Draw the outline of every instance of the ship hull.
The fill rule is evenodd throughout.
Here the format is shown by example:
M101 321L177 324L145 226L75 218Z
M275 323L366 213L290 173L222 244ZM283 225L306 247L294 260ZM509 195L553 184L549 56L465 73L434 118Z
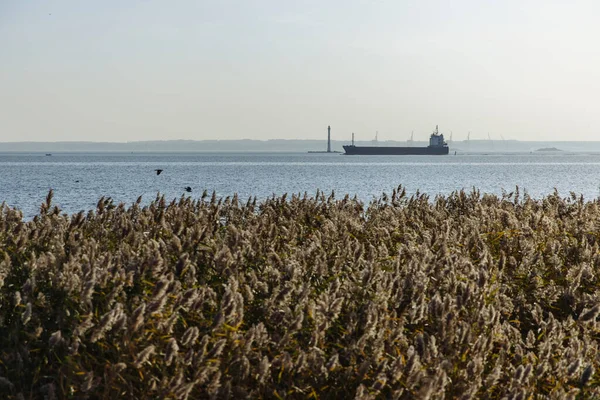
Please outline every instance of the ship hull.
M445 146L443 147L398 147L360 146L345 145L343 146L346 155L449 155L449 148Z

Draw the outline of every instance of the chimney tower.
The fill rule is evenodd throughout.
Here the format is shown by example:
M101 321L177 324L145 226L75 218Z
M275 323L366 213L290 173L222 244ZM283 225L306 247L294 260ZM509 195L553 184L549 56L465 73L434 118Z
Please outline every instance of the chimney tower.
M330 131L330 126L328 126L328 137L327 148L327 152L329 153L331 152L331 148Z

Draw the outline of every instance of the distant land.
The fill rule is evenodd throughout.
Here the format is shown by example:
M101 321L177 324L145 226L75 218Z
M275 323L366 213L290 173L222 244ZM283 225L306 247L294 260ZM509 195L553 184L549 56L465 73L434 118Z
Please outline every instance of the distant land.
M325 140L287 140L283 139L269 140L176 140L154 141L115 142L0 142L0 153L11 152L36 152L49 153L72 152L302 152L326 150L327 144ZM451 153L476 153L487 152L494 153L517 152L534 152L541 148L557 148L565 152L600 152L600 141L536 141L498 140L472 140L468 141L454 141L449 143ZM408 141L378 141L377 146L410 146ZM342 145L349 144L349 141L332 140L331 145L333 151L343 151ZM413 141L412 146L425 146L429 143L424 141ZM373 141L356 141L356 145L374 145Z

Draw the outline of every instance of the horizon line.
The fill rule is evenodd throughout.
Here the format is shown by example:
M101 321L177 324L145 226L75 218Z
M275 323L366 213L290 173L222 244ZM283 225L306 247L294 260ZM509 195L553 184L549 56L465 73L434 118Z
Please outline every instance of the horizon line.
M281 141L319 141L327 142L327 139L289 139L276 138L272 139L163 139L126 141L122 142L118 141L84 141L70 140L48 141L0 141L0 145L5 144L58 144L69 143L92 144L119 144L123 145L141 143L166 142L234 142L253 141L258 142ZM500 142L539 143L600 143L600 140L529 140L507 139L480 139L476 138L474 139L452 140L453 143L462 142ZM411 140L402 140L389 139L385 140L378 140L378 142L410 142ZM421 140L412 140L412 142L427 142L426 138ZM340 142L349 140L331 139L331 141ZM372 140L358 140L355 142L372 142Z

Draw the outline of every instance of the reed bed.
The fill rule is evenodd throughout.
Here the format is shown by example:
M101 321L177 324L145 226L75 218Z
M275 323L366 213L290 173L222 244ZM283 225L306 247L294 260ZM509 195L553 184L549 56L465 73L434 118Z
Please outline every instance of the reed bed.
M499 196L462 191L434 198L418 193L409 197L402 187L368 204L349 198L335 199L333 195L274 197L258 204L253 200L182 197L169 203L159 196L146 207L139 201L127 207L102 197L94 211L68 216L52 205L52 192L33 221L24 221L21 212L3 205L0 214L0 394L11 399L112 399L343 398L446 399L459 398L524 399L599 398L600 280L600 202L554 194L538 200L516 192Z

